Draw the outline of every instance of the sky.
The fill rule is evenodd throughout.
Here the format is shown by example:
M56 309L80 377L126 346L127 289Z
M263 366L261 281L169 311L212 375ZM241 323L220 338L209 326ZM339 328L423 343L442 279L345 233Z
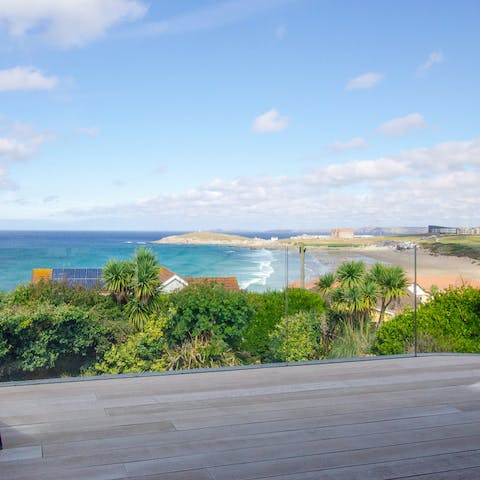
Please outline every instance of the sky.
M311 230L337 227L446 225L451 226L480 226L480 27L480 2L476 0L403 0L399 2L379 0L79 0L0 0L0 229L121 230L261 230L276 229Z

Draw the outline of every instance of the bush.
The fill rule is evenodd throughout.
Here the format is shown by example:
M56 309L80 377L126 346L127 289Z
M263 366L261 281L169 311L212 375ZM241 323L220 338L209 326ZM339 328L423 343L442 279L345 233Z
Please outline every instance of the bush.
M213 368L238 365L241 363L234 353L230 350L227 344L221 339L216 337L202 336L187 340L181 345L176 346L168 350L165 356L168 370L190 369L201 368Z
M58 305L67 304L71 305L91 307L100 303L107 303L113 305L109 298L101 295L94 289L89 289L82 286L69 286L66 282L47 281L43 281L33 284L21 285L12 291L4 295L3 303L11 305L29 305L43 303L48 303L54 305Z
M45 303L40 305L0 308L0 378L4 380L22 378L33 378L66 374L78 374L82 366L92 362L109 348L113 342L125 334L116 322L109 322L94 308L88 309L70 305L57 306Z
M66 284L54 282L41 282L34 285L23 285L2 296L0 304L0 379L9 380L78 374L82 368L94 362L117 341L122 341L131 330L121 309L113 303L111 299L83 287L70 287Z
M90 374L110 374L133 373L152 371L161 371L166 369L166 360L163 358L166 351L166 344L164 332L167 323L172 314L157 315L153 316L146 322L142 331L139 331L132 335L123 343L117 345L113 345L105 354L102 360L94 365L87 373Z
M288 362L291 361L302 361L318 359L322 357L321 347L322 343L322 315L311 311L309 312L299 312L295 314L284 317L276 327L270 336L270 345L272 358L276 361Z
M463 287L436 294L430 302L420 305L417 311L417 329L418 351L480 353L480 290L470 287ZM378 331L374 351L379 354L396 354L407 353L413 349L414 337L414 312L410 310L385 323Z
M172 346L181 344L185 341L197 337L212 335L226 342L230 348L237 349L242 339L245 327L250 321L253 311L246 292L226 290L223 286L216 284L200 284L191 286L170 295L170 303L176 313L172 317L168 325L167 335Z
M271 360L270 355L270 336L278 324L285 315L285 292L272 291L263 293L249 293L249 300L254 310L254 314L249 326L246 330L242 349L249 352L253 357L266 361ZM288 306L289 314L292 315L304 311L319 314L324 311L324 303L320 296L314 292L302 289L289 289L288 296Z

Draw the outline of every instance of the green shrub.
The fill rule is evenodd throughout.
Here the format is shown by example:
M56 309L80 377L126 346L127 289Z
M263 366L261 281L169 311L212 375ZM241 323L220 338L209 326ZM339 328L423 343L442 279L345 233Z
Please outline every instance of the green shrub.
M245 332L242 349L249 352L253 357L265 361L271 360L270 355L270 335L281 320L285 315L285 292L273 291L262 293L249 293L249 299L254 311L252 319L248 327ZM320 296L314 292L302 289L289 289L288 294L288 309L290 316L302 311L313 312L318 314L324 311L324 303Z
M30 378L61 375L62 374L78 374L82 366L92 362L109 348L113 342L125 334L120 323L105 318L105 313L95 307L90 309L71 305L61 305L57 306L46 303L13 307L4 306L0 307L0 379Z
M480 290L470 287L463 287L436 294L430 302L420 305L417 311L417 339L418 351L480 353ZM374 351L379 354L398 354L412 351L414 340L414 312L410 310L385 323L378 331Z
M241 291L231 291L218 284L200 284L191 286L170 295L170 303L176 313L172 317L168 325L167 335L172 346L181 344L186 340L211 334L227 343L230 348L236 349L242 340L245 327L249 322L253 313L253 309L248 300L248 293Z
M166 352L165 359L168 370L190 369L201 368L212 368L228 366L240 365L240 361L223 340L214 336L203 336L201 337L195 337L190 340L183 341L183 344L175 346Z
M303 311L283 318L274 330L270 336L270 342L271 354L274 361L288 362L291 361L302 361L318 359L322 357L321 347L322 343L322 323L323 319L321 314L311 311Z
M164 334L165 328L167 323L171 317L171 313L151 316L144 325L144 329L133 334L123 343L113 345L105 354L102 360L96 363L92 368L87 371L88 374L109 374L134 373L152 371L160 371L165 370L167 364L164 355L166 351L166 342Z

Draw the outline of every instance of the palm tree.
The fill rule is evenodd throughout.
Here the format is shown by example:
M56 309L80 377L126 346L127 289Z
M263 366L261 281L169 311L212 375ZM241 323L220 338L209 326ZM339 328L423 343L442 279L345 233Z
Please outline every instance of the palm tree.
M341 285L347 288L351 288L359 286L363 282L366 271L365 263L362 261L355 262L354 261L350 262L346 262L339 266L337 270L336 275Z
M155 254L150 250L143 248L136 251L133 261L134 272L133 279L134 296L136 300L145 305L149 303L151 299L155 297L159 287L159 281L158 274L159 266Z
M119 305L127 302L128 293L131 286L133 271L133 267L130 261L122 261L110 260L103 269L103 278L106 289L110 291Z
M404 270L398 266L389 266L376 263L370 272L370 277L374 280L378 287L381 304L379 318L377 325L378 328L382 325L384 318L385 312L389 305L404 295L405 295L408 283Z
M133 268L132 289L133 297L127 305L127 310L130 321L137 329L142 329L145 323L158 306L158 293L160 284L158 276L159 266L155 255L152 251L142 247L136 251L132 262Z
M318 288L321 295L327 304L331 303L331 298L333 290L334 290L335 284L336 279L333 273L329 272L320 277L317 283Z

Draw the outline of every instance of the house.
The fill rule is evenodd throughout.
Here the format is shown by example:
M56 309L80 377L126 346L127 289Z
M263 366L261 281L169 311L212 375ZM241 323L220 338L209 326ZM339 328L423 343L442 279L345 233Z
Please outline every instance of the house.
M32 272L32 283L37 283L41 281L50 281L65 282L71 286L78 285L90 288L97 286L103 287L103 270L99 268L36 268ZM189 285L200 284L218 284L229 290L239 291L240 288L236 277L193 277L183 278L174 272L164 266L160 266L158 270L158 277L160 285L160 291L163 293L171 293L182 289Z
M160 266L158 276L160 283L160 291L164 293L171 293L185 288L188 284L185 279L184 279L174 272L163 266Z

